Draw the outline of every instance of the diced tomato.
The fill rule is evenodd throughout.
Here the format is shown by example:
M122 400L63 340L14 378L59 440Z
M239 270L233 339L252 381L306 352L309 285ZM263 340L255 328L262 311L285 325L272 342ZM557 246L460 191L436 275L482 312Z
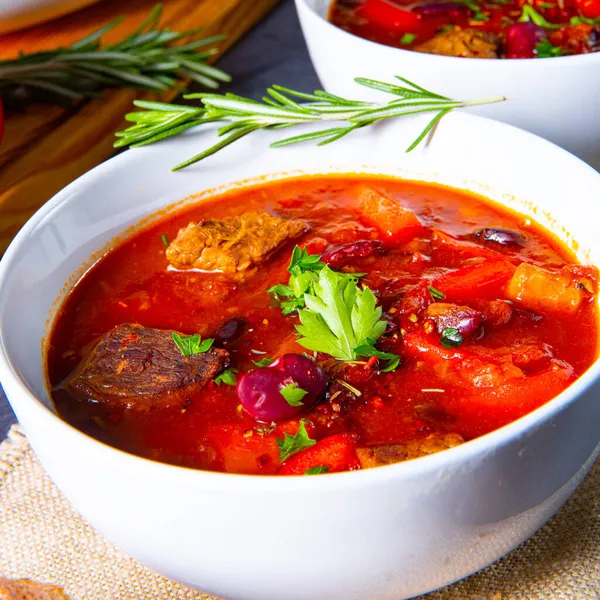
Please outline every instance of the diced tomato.
M587 293L585 285L574 281L569 271L553 272L531 264L523 263L516 270L507 287L507 297L520 306L533 311L550 312L560 312L564 314L572 314L576 312Z
M498 298L503 296L503 289L515 271L515 266L505 259L490 259L446 273L433 279L432 285L445 294L446 300L450 302L467 302L475 296L482 298Z
M409 241L421 232L424 228L416 215L411 211L403 207L395 200L367 186L359 186L358 201L358 209L363 221L379 230L390 243L397 244L402 244Z
M593 19L600 18L600 0L576 0L577 7L585 17Z
M387 29L393 29L399 32L411 32L420 25L421 18L418 14L404 10L392 2L385 0L367 0L357 9L356 14L360 17L367 20L371 25L375 25Z
M303 475L308 469L320 466L328 467L328 472L335 472L360 469L360 463L356 454L356 440L352 434L337 434L323 439L315 445L292 456L285 462L278 473L282 475Z

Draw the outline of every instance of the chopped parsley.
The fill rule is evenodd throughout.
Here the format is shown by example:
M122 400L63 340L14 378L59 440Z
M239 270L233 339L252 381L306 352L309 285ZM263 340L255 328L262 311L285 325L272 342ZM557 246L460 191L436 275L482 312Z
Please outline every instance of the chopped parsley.
M443 300L445 299L445 295L443 292L432 286L428 286L428 289L432 299L435 301Z
M401 364L401 357L395 354L379 351L374 346L375 342L373 339L367 338L367 344L361 345L354 349L355 352L358 357L375 357L388 362L381 370L383 372L390 372L396 369Z
M570 23L571 26L575 26L584 24L594 26L600 25L600 18L590 18L583 16L576 16L571 18Z
M304 475L315 475L327 473L329 472L329 467L325 465L317 465L317 466L307 469L304 473Z
M530 21L539 26L543 28L550 29L557 29L561 27L561 25L548 22L545 18L530 5L529 4L525 4L522 9L522 13L518 20L520 22L528 22Z
M405 45L409 45L415 41L418 36L416 34L410 33L405 33L400 39L400 44Z
M228 368L219 374L214 380L215 384L219 385L222 383L232 386L236 385L237 381L237 375L238 370L234 368Z
M161 240L165 248L169 246L168 238L167 238L166 234L161 234Z
M463 341L463 337L457 329L453 328L445 328L442 333L441 342L440 342L442 346L449 349L453 348L457 348L461 345Z
M560 56L564 56L566 53L561 47L553 45L547 38L538 42L535 47L535 51L538 58L547 58Z
M280 451L280 461L283 462L292 455L316 444L316 440L310 438L306 430L305 423L308 422L304 419L301 419L299 425L298 431L294 436L284 433L284 438L275 438Z
M207 352L214 343L214 339L208 338L202 341L200 334L196 334L187 336L172 332L172 339L181 352L184 357Z
M273 358L264 357L266 358L263 358L258 361L252 361L255 366L260 367L265 367L269 365L273 362L275 362Z
M290 383L280 390L280 393L284 398L289 405L294 407L303 406L302 398L309 392L297 386L296 383Z

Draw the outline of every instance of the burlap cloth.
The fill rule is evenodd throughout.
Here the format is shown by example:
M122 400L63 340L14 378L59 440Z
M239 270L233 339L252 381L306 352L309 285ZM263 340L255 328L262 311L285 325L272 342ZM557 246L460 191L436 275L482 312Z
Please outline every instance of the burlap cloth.
M79 516L47 477L19 428L15 426L0 447L0 576L15 578L27 577L60 585L76 600L211 600L211 596L190 590L143 567L110 545ZM457 584L422 597L423 600L600 600L600 461L562 511L533 538L491 567Z

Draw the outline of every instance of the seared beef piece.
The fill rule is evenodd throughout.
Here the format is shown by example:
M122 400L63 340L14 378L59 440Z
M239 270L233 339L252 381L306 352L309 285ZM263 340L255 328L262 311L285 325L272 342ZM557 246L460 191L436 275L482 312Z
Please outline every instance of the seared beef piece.
M62 588L49 584L42 584L27 579L11 580L0 578L0 600L69 600L68 596L63 592Z
M200 270L221 272L231 277L240 279L252 274L257 266L288 241L298 237L309 228L303 221L282 219L266 213L248 212L238 216L221 220L211 219L200 223L190 222L187 227L180 230L176 238L171 242L166 251L166 257L174 268L195 268Z
M409 460L436 453L462 444L464 440L460 435L452 433L446 434L434 433L422 439L413 440L400 444L381 446L366 448L357 448L357 454L362 468L370 468Z
M122 406L146 409L155 406L166 407L182 401L182 395L203 387L229 364L229 354L225 349L213 348L207 352L184 357L172 338L173 331L147 328L137 324L124 324L117 326L103 337L61 387L77 398L100 403L113 403Z
M499 38L493 34L469 29L462 29L459 27L454 27L453 29L440 33L433 38L426 41L412 48L412 50L420 52L441 55L472 58L498 58Z
M441 334L446 329L450 328L458 330L461 335L465 337L474 336L479 333L483 317L482 313L467 306L462 306L455 304L440 302L435 302L427 307L425 314L426 318L433 320L437 330Z

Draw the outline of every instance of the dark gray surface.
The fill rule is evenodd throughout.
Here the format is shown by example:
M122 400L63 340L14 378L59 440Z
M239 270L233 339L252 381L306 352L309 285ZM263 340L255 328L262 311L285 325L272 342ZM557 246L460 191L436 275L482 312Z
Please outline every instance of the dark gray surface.
M275 83L296 88L305 91L312 91L320 86L309 59L295 11L293 0L283 0L281 4L264 20L235 45L218 64L233 76L233 83L223 87L220 91L231 91L241 95L259 98L263 95L264 88ZM11 424L15 422L15 417L0 387L0 440L4 438Z

